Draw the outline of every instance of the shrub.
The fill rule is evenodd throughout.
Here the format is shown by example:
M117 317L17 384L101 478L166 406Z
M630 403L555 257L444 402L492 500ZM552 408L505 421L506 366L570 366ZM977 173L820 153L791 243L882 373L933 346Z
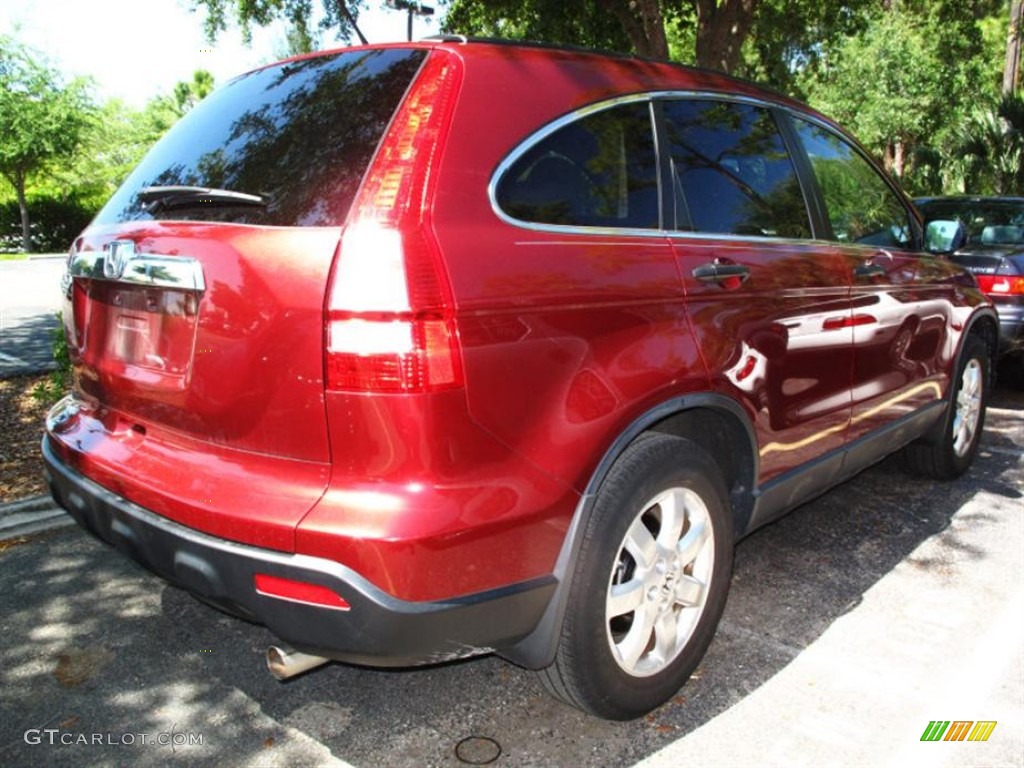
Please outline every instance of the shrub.
M75 197L60 198L48 197L32 197L28 201L32 250L36 252L63 252L68 250L72 241L91 220L97 211L95 203ZM6 200L0 203L0 252L20 252L22 248L22 235L20 211L17 200Z
M72 366L62 320L62 313L57 312L58 327L52 330L52 347L53 357L56 363L56 367L47 378L36 385L31 394L36 401L47 405L53 404L70 390L72 382Z

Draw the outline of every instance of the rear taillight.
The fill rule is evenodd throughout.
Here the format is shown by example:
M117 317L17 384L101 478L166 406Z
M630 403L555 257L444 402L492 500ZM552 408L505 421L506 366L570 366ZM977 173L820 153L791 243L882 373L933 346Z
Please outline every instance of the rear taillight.
M984 294L996 296L1024 296L1024 276L1014 275L976 275L978 284Z
M352 208L333 269L326 311L326 386L333 391L422 392L462 385L452 293L430 222L429 204L432 198L442 137L449 121L461 77L458 60L437 51L428 58L383 139Z
M327 318L327 387L336 390L396 392L419 392L455 386L461 383L455 328L450 303L442 293L436 273L421 268L413 272L409 267L411 261L429 259L422 251L427 246L413 234L405 238L396 230L369 223L359 223L347 229L343 238L334 275Z

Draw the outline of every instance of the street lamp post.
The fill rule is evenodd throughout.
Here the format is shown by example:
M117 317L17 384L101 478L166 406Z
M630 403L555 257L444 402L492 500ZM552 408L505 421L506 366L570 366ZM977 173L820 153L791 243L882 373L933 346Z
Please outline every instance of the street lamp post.
M422 3L411 0L387 0L388 6L397 10L406 10L408 15L407 28L407 40L412 41L413 20L414 16L430 16L434 14L434 8L427 6Z

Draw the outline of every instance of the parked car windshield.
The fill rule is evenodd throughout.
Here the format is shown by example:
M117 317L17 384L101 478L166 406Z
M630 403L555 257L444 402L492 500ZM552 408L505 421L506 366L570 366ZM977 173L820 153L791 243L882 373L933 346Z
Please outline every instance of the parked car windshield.
M959 219L963 224L968 235L967 245L1015 245L1024 244L1024 200L933 199L918 201L917 206L926 220L949 219Z
M339 53L285 62L240 76L202 101L160 140L98 215L95 223L104 224L135 220L180 219L278 225L326 226L343 223L362 177L390 119L426 54L425 50L381 49Z

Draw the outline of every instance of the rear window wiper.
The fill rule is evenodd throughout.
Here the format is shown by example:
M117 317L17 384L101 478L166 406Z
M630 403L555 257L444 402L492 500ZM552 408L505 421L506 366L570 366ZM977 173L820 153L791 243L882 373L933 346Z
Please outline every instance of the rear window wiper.
M232 190L183 185L181 186L151 186L142 188L137 194L138 199L149 213L155 213L163 209L200 207L205 205L218 206L249 206L266 207L266 202L262 196Z

